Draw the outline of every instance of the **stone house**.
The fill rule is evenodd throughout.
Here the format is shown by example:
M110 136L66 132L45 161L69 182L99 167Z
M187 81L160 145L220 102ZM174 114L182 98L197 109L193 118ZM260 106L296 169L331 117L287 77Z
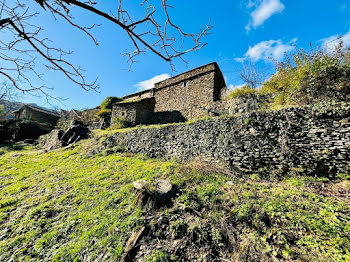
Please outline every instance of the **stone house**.
M57 127L64 130L70 127L75 123L80 123L90 127L92 129L96 129L101 128L101 120L97 117L97 113L101 110L99 106L94 108L81 111L74 109L69 110L71 111L61 110L60 118L57 124Z
M153 88L122 97L123 101L117 103L113 106L111 123L113 123L116 119L121 118L133 125L139 124L160 123L179 122L206 116L210 113L211 108L215 108L215 103L221 100L226 91L226 84L223 76L218 64L214 62L194 69L165 80L157 83Z
M113 107L112 114L114 117L114 119L112 115L112 123L118 118L127 121L131 125L141 124L145 124L149 123L154 113L155 103L155 97L145 97L147 98L132 99L128 99L124 101L117 103L117 105Z
M55 126L60 116L58 113L53 110L52 110L45 108L32 104L25 104L22 106L17 110L13 112L15 121L16 120L28 120L34 122L38 124L46 124L51 126Z
M66 119L69 120L80 120L82 112L74 109L69 110L71 111L61 110L61 117Z

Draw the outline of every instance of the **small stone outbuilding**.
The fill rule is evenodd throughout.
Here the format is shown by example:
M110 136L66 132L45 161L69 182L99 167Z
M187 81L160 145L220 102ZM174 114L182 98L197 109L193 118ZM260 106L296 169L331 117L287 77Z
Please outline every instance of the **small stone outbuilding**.
M111 122L111 124L115 123L118 119L122 119L130 125L144 124L148 124L151 118L154 111L155 105L155 97L150 97L131 100L133 99L126 100L122 102L117 103L113 108L113 112Z
M60 116L57 112L32 104L24 104L22 107L17 110L13 112L15 121L16 120L28 120L38 124L47 124L53 126L55 126Z

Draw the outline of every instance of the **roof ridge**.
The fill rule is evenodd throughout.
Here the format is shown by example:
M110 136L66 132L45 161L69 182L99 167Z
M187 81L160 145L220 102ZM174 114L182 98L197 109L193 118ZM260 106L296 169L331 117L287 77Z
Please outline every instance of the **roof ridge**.
M155 89L156 89L156 85L160 84L161 83L180 76L184 74L189 73L195 70L203 68L211 65L215 65L220 69L216 61L213 62L209 63L192 69L179 74L161 81L159 82L154 83L154 87L149 89L144 90L129 94L122 97L122 99L126 99L127 97L136 95L145 93L150 92ZM221 70L220 71L221 73Z
M51 114L56 116L60 116L58 115L60 114L54 111L52 111L48 109L46 109L37 105L35 105L26 103L20 108L24 108L22 107L27 106L33 109L46 113ZM17 110L18 111L21 109Z
M173 79L187 73L189 73L195 70L200 69L206 67L210 65L217 65L217 61L216 63L215 61L195 68L193 68L189 70L184 72L171 77L166 79L159 82L156 82L155 85L156 85L169 80L172 79Z

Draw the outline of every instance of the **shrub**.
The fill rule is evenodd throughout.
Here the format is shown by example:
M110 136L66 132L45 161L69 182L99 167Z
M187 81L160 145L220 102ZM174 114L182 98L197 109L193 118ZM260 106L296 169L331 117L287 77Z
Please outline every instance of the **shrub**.
M174 255L170 255L170 254L164 251L160 250L156 250L152 252L151 256L148 257L146 261L149 262L167 262L176 261L176 257Z
M112 109L114 103L116 103L121 101L123 100L117 97L108 97L101 103L100 108L101 106L101 110L106 109Z
M111 116L111 110L109 109L101 109L98 113L97 111L97 116L102 119L105 119Z
M345 48L340 42L339 46L330 52L325 50L316 50L306 51L302 49L297 50L294 54L287 55L285 62L277 63L277 73L264 83L258 93L265 94L271 95L271 107L276 108L284 106L290 106L322 101L331 100L343 101L348 99L350 95L350 48Z
M4 105L0 105L0 120L2 120L6 118L5 110L4 109Z
M350 48L343 48L341 43L335 50L329 53L322 51L312 53L304 59L307 60L308 64L304 62L307 69L306 76L301 79L300 88L301 94L309 100L321 101L330 98L338 100L345 100L349 97L350 91Z
M300 87L299 85L297 69L293 68L289 68L279 71L268 80L263 85L259 91L260 94L269 96L272 108L276 109L280 107L288 105L291 106L296 105L298 101L296 98L299 92Z
M239 97L243 97L252 94L256 94L257 92L257 90L247 85L242 86L244 87L234 89L228 96L228 97L226 98L231 99Z
M0 140L0 144L7 143L13 140L14 136L14 135L16 132L17 121L13 120L7 120L9 121L4 120L0 120L0 135L1 133Z
M127 122L124 118L120 118L121 117L117 118L114 118L112 124L111 122L111 126L107 129L112 130L124 128L128 126L127 123Z

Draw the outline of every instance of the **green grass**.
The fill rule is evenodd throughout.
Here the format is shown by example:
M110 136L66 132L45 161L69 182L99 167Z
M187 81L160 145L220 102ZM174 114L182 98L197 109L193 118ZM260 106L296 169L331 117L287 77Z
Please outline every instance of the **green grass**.
M317 183L317 179L306 177L291 177L278 182L260 180L253 176L251 179L235 179L229 178L225 175L200 175L195 180L196 186L186 188L178 201L205 214L208 221L215 221L224 217L234 221L244 227L242 232L243 236L253 237L255 242L259 244L262 252L280 259L290 259L295 260L302 258L307 261L350 261L350 207L349 202L343 202L330 197L325 197L312 192L306 185L312 183ZM224 181L233 181L228 184Z
M203 117L198 119L190 120L189 120L185 122L161 124L143 125L139 125L132 127L128 127L126 128L118 126L120 125L114 126L112 124L112 126L104 130L93 130L93 135L98 138L109 136L119 133L124 133L140 129L160 129L165 128L171 126L179 126L188 125L194 123L198 121L202 121L207 120L213 118L208 116L207 117Z
M15 259L25 258L34 258L38 260L52 259L54 261L72 261L77 258L89 257L96 258L103 254L107 260L119 259L126 238L143 223L141 210L134 205L134 201L132 181L139 179L152 180L158 177L168 176L174 168L174 163L146 159L142 156L128 157L118 155L86 157L77 148L64 151L57 151L45 154L38 151L25 150L5 153L0 159L0 182L1 188L0 199L0 221L2 238L0 242L0 261L6 261L11 257Z
M324 183L308 177L291 177L281 181L273 181L261 180L258 175L243 179L217 173L195 165L182 166L176 163L136 156L117 154L108 155L100 154L90 157L84 155L88 141L74 148L47 153L31 148L20 148L12 145L1 149L3 153L0 158L0 261L7 261L11 259L15 261L82 261L89 260L118 261L121 257L126 240L144 224L149 212L136 206L136 197L132 182L141 179L152 183L159 178L168 178L180 189L174 201L174 207L165 208L160 212L172 221L169 230L171 236L178 238L184 235L199 245L211 238L220 247L225 246L218 222L224 218L240 230L240 240L236 242L237 249L235 254L243 255L247 248L247 241L258 248L259 252L271 258L310 261L350 261L350 213L349 202L336 198L324 196L308 188L310 183ZM201 215L190 221L186 221L186 217L172 218L173 212L185 207ZM167 251L155 250L147 261L171 261L176 258ZM347 174L341 174L338 182L348 178Z

